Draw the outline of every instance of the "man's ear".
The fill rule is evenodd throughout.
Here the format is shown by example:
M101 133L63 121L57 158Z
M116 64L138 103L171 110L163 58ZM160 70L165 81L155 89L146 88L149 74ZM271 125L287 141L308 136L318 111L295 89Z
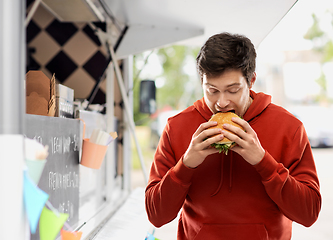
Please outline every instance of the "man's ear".
M250 88L249 86L250 90L253 86L256 80L256 72L253 72L253 75L250 81Z

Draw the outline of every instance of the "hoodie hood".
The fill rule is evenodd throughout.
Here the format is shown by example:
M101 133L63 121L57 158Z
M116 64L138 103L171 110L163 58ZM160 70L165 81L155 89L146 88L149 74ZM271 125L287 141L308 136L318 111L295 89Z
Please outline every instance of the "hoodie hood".
M201 99L196 101L195 103L194 101L194 106L196 110L200 113L203 118L207 121L210 119L213 114L211 110L209 108L205 102L204 97L202 98Z
M250 122L257 117L270 105L271 101L271 96L261 92L257 93L251 90L250 91L250 95L253 101L243 117L244 121ZM221 155L221 163L220 182L215 192L211 195L212 197L217 194L220 190L223 184L223 179L224 163L227 158L229 158L229 169L226 170L227 171L229 170L229 191L230 193L232 188L233 174L232 161L234 153L231 150L228 156ZM208 121L213 114L212 112L206 104L204 98L200 99L194 103L194 106L204 119Z
M251 90L250 93L250 95L253 100L252 104L250 106L246 112L243 117L245 121L249 122L258 116L270 105L271 101L271 96L261 92L257 93Z

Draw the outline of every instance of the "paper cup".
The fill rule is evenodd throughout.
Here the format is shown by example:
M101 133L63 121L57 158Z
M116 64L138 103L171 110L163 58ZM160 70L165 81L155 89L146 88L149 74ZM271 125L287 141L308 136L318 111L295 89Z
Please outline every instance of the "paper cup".
M109 145L101 145L90 142L90 139L86 138L84 138L85 134L85 123L81 118L77 119L83 122L83 138L82 149L81 160L80 164L87 167L95 169L99 169L100 168L105 156L108 146Z
M26 163L28 168L28 172L29 176L37 186L39 181L45 165L46 164L46 160L36 160L26 159Z
M81 165L83 165L87 167L95 169L99 169L102 163L106 153L107 149L108 146L100 145L93 143L90 142L88 138L83 140L82 152L81 161Z

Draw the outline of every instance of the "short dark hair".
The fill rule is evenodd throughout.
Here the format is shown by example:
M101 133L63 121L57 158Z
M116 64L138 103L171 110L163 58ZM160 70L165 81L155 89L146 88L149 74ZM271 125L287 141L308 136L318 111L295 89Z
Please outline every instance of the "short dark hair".
M217 77L224 73L227 70L241 70L242 74L246 79L249 85L256 67L256 51L254 46L250 40L246 37L242 35L236 34L225 33L227 32L211 36L205 43L201 48L196 59L198 72L202 81L204 75L211 77Z

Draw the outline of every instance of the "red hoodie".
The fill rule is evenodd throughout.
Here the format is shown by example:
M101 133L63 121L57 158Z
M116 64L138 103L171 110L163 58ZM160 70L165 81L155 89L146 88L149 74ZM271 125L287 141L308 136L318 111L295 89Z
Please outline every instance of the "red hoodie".
M150 220L157 228L173 220L182 208L178 228L178 239L230 240L291 239L292 231L292 220L306 226L310 226L316 221L321 207L321 198L318 179L311 149L303 124L291 114L284 109L271 103L271 96L251 91L253 102L243 117L256 132L261 143L266 152L261 162L254 166L250 165L240 155L230 150L227 155L217 153L207 157L203 163L194 169L187 168L182 161L183 155L187 149L194 133L201 123L208 121L212 114L203 99L197 101L190 107L168 120L156 151L151 169L145 196L146 211Z

